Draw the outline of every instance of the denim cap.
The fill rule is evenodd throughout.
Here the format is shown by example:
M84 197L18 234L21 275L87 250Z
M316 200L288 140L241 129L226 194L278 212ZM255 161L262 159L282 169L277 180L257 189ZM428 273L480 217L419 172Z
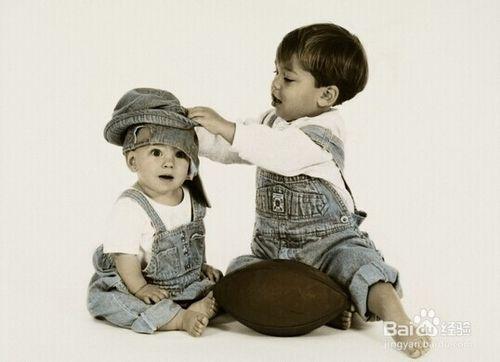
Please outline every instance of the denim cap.
M210 207L199 176L198 140L194 128L198 123L188 118L186 109L180 105L179 100L171 93L164 90L148 88L138 88L129 91L119 100L114 110L112 118L104 128L104 137L109 142L123 147L123 153L134 150L145 145L160 144L169 145L177 148L187 154L190 159L189 176L191 180L185 180L186 186L190 186L194 197L204 205ZM140 131L147 128L147 132Z
M114 110L111 121L109 121L104 130L104 136L107 141L116 145L123 146L127 130L132 126L143 124L154 124L181 129L191 129L199 124L187 117L187 110L181 106L179 100L170 92L158 89L146 88L138 88L127 92L118 102Z

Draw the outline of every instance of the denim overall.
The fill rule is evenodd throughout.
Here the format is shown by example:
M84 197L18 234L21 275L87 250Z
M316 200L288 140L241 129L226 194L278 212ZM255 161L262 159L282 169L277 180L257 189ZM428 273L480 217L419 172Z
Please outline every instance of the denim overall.
M103 253L102 245L98 247L93 256L93 261L95 268L95 273L89 284L87 306L91 315L108 321L118 326L131 329L136 332L143 333L152 333L160 327L170 321L181 309L181 304L204 297L209 291L214 283L202 276L201 267L205 260L205 250L204 239L205 231L203 220L205 213L205 207L192 198L193 221L172 230L167 230L161 219L146 198L140 191L133 189L128 189L120 197L131 198L139 204L148 215L155 230L151 260L142 272L147 282L165 287L170 292L170 297L152 305L148 305L130 293L118 274L110 254Z
M367 310L367 297L369 287L379 281L392 283L401 297L402 293L398 280L398 271L384 262L382 254L378 251L366 232L362 232L358 227L367 215L362 211L358 211L351 193L342 173L344 156L342 141L333 135L330 130L316 125L312 125L301 128L308 137L331 154L340 171L346 188L353 200L355 213L351 213L334 187L325 180L304 175L286 177L257 167L256 182L256 218L251 249L253 255L243 255L233 260L228 267L227 273L263 259L283 259L296 260L312 266L324 272L349 291L354 305L363 319L376 319ZM277 116L273 115L264 117L264 123L271 127Z

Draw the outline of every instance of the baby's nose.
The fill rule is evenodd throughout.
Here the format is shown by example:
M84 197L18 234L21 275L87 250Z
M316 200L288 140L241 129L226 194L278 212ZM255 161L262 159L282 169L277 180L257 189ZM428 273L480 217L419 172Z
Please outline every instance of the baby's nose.
M173 167L174 163L174 157L170 155L166 155L163 159L163 164L161 165L165 168Z

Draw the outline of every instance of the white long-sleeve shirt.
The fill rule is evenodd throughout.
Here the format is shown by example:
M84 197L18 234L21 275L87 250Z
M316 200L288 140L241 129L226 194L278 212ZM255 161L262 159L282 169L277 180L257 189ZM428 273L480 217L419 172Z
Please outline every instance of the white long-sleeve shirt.
M340 195L350 211L354 211L353 201L345 187L339 170L333 159L332 155L309 138L300 128L306 126L316 125L330 130L340 141L344 141L344 123L337 110L331 110L314 117L305 117L289 122L278 117L272 127L262 124L263 117L248 119L241 123L237 123L234 138L232 145L221 137L212 135L202 127L197 127L196 131L200 142L200 155L220 163L243 163L252 164L278 174L286 176L294 176L303 174L323 179L331 184Z

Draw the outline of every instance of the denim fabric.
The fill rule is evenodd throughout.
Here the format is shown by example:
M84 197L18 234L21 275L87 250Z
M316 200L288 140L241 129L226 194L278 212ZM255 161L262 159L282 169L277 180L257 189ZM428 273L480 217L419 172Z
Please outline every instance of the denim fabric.
M129 91L124 95L120 99L115 107L112 118L105 127L104 136L107 141L113 144L123 146L125 135L129 127L141 124L153 124L160 125L177 129L191 129L199 124L187 117L187 110L181 106L179 100L171 93L165 90L149 88L137 88Z
M129 197L136 201L147 213L155 230L151 260L143 271L144 276L148 283L164 286L170 292L170 297L152 305L148 305L130 293L117 272L111 255L104 253L102 245L98 247L94 254L93 259L95 273L90 282L88 292L87 307L92 316L105 319L118 326L128 328L140 333L152 333L173 318L181 308L175 301L181 302L199 299L206 295L214 283L202 276L201 267L205 260L205 252L204 239L205 230L203 220L205 213L205 208L192 197L193 221L170 231L166 229L161 219L142 193L134 189L128 189L120 197Z
M354 213L350 212L336 190L327 182L321 179L303 175L288 177L279 175L258 167L256 178L256 218L251 249L253 255L240 256L231 262L228 268L228 273L263 259L284 259L297 260L321 270L350 291L352 300L358 312L365 320L376 318L367 311L367 298L369 286L381 281L392 283L401 297L402 293L398 278L398 271L384 262L384 258L366 233L358 229L366 214L356 209ZM331 153L338 159L341 154L338 149L338 140L332 139L329 131L315 125L312 129L304 130L310 138ZM336 161L343 165L343 151L341 160ZM346 189L350 191L346 182Z

